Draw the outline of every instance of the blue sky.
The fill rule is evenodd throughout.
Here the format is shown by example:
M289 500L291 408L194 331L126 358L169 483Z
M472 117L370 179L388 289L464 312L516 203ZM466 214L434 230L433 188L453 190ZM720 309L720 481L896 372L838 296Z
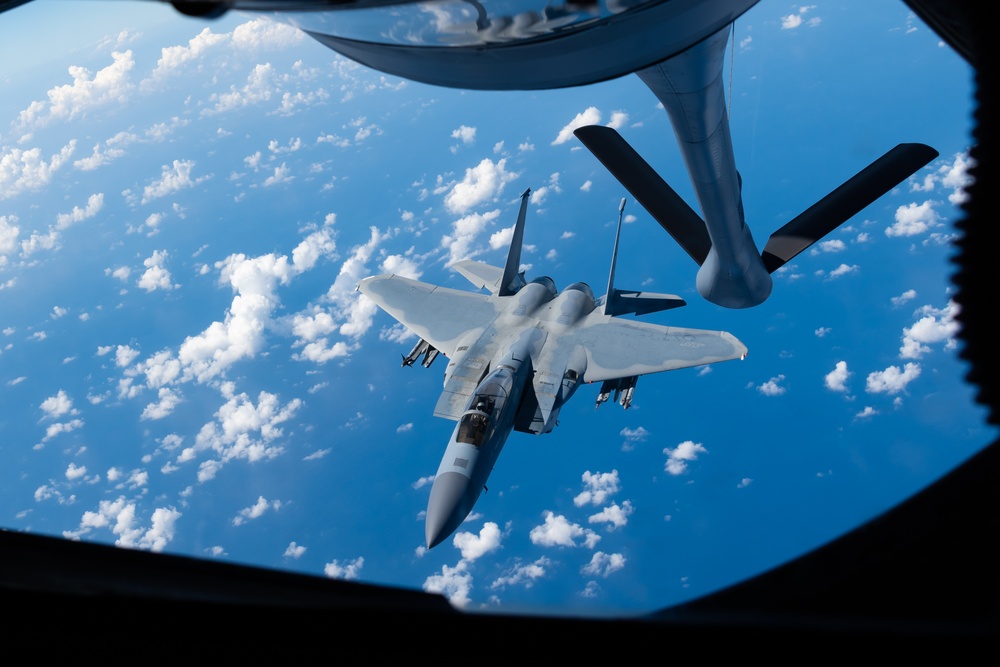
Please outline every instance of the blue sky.
M689 306L644 318L655 323L730 331L749 347L748 359L640 378L632 408L593 407L597 387L581 387L550 435L512 435L474 512L450 540L426 552L421 513L453 423L432 417L444 367L399 368L414 339L353 289L359 278L388 271L462 289L469 285L447 265L468 256L501 265L522 190L532 188L523 259L529 278L549 274L560 288L579 279L604 292L622 188L570 134L577 123L612 124L691 204L695 202L665 114L636 76L554 92L473 92L422 86L360 67L285 26L240 13L210 22L186 18L158 3L36 1L0 16L4 68L0 80L0 526L10 529L439 592L463 609L569 613L640 613L702 595L781 563L838 536L935 480L995 438L957 360L950 246L968 164L972 71L900 3L758 4L736 23L732 64L731 125L748 221L758 242L899 142L923 142L941 156L776 275L773 296L758 308L737 312L708 304L694 291L695 265L636 203L628 201L615 284L684 296Z

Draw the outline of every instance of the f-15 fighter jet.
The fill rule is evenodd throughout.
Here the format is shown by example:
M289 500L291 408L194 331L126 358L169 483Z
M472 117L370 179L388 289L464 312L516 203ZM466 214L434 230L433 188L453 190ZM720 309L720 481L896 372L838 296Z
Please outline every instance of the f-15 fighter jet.
M543 276L527 282L519 267L528 196L527 189L521 196L521 204L505 266L500 268L467 259L452 266L486 294L441 287L390 274L364 278L357 288L421 339L401 364L409 367L422 355L425 368L442 352L449 360L434 415L457 421L432 485L425 520L425 540L430 549L449 537L471 512L512 430L536 434L549 433L556 425L560 409L582 384L601 382L597 406L614 396L615 402L629 408L638 376L740 358L747 354L747 347L728 332L655 325L619 317L628 314L642 315L686 305L679 296L615 289L614 277L625 199L621 203L607 294L597 299L589 286L579 281L558 292L552 279Z

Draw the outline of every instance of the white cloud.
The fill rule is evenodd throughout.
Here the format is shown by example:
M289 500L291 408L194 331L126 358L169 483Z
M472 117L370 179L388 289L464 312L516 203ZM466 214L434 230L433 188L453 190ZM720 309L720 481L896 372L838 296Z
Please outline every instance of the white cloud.
M71 462L65 472L66 479L70 481L79 479L85 476L87 471L86 466L77 466Z
M841 240L837 239L835 240L828 240L819 242L813 249L813 254L828 253L834 253L844 251L846 248L846 244Z
M955 319L961 309L956 302L950 301L946 307L940 310L927 306L920 310L925 315L910 327L903 329L903 343L900 349L900 357L904 359L918 359L924 354L928 353L932 350L928 345L945 341L948 348L956 347L955 337L960 329L960 323Z
M463 124L458 128L451 132L451 137L454 138L459 139L465 144L470 144L475 141L476 131L477 131L475 127L470 127Z
M586 530L577 524L569 522L564 515L555 516L553 512L547 510L544 523L531 529L529 537L533 544L548 547L557 546L574 547L579 546L576 541L582 537L586 546L592 546L601 538L592 531Z
M443 564L441 573L429 576L423 584L423 590L427 592L442 594L448 599L451 604L459 608L465 608L470 601L469 595L471 591L472 581L471 575L468 571L467 561L461 560L454 568Z
M191 173L196 162L189 160L174 160L171 165L163 165L160 178L144 188L141 204L145 204L155 199L166 196L186 188L192 187L207 180L211 176L205 176L194 178Z
M867 378L866 391L870 393L883 393L894 395L904 390L906 386L920 375L922 369L918 363L906 363L902 370L897 366L891 366L884 370L870 373Z
M178 464L193 460L201 453L211 453L215 458L203 462L199 467L198 480L202 483L213 478L225 463L237 459L242 459L252 463L277 457L285 450L275 442L283 436L282 424L291 419L302 405L301 399L293 399L283 406L276 395L261 391L256 406L246 394L233 395L231 383L224 383L223 390L230 398L215 414L217 420L205 424L197 434L194 445L183 449L177 459Z
M158 402L148 404L140 416L140 420L158 420L170 415L178 404L183 400L181 395L175 390L165 387L161 387L158 392Z
M486 522L480 532L478 536L470 532L458 532L453 539L453 545L461 551L462 559L469 562L473 562L480 557L499 548L501 540L501 533L497 524L493 522Z
M624 437L625 441L622 447L623 451L630 451L634 448L636 443L645 441L649 434L648 430L641 426L635 428L637 429L624 428L620 431L620 435Z
M232 521L233 525L238 526L243 524L249 520L257 519L270 509L277 511L281 506L281 501L269 501L260 495L257 501L254 505L242 509L239 513Z
M581 573L593 576L601 576L606 578L611 574L623 568L626 562L625 558L621 553L608 554L598 551L593 554L590 562L581 569Z
M524 585L525 588L531 588L535 581L545 576L547 572L546 568L551 565L551 560L545 557L541 557L535 561L527 564L518 564L508 570L501 576L491 583L491 589L498 589L516 585Z
M35 101L26 109L20 112L17 126L20 131L34 127L44 126L54 119L63 120L73 119L101 106L112 104L120 105L127 101L129 92L132 88L128 75L135 65L132 51L116 52L112 53L113 63L93 74L86 68L78 66L70 66L68 71L74 82L56 87L47 92L48 102Z
M932 228L940 226L940 216L934 209L935 201L926 201L922 204L913 203L898 207L895 216L896 223L884 230L887 237L898 237L913 236L925 233Z
M576 507L581 507L587 504L600 505L621 489L617 469L609 473L592 473L586 470L581 477L585 490L576 496L573 501Z
M614 129L619 129L625 126L629 119L629 115L621 110L612 112L610 121L605 125L608 127Z
M855 273L859 270L859 266L855 265L840 264L838 267L828 273L829 279L835 279L848 274Z
M454 222L452 234L442 237L441 245L449 250L449 258L447 264L450 265L457 261L469 258L479 253L473 248L475 240L480 233L486 228L487 224L498 218L500 211L496 210L483 214L473 213Z
M770 379L757 387L757 390L765 396L778 396L783 394L788 390L784 387L780 386L780 382L784 381L785 377L784 375L779 375Z
M283 554L284 557L288 557L296 559L300 558L306 552L307 548L296 543L297 542L291 541Z
M64 390L60 389L56 395L47 398L41 403L40 408L45 412L47 417L51 419L55 419L68 414L78 414L78 411L74 409L72 401Z
M161 56L151 75L152 79L159 80L181 68L186 64L201 58L214 47L227 41L231 35L214 33L207 26L197 35L190 39L187 46L173 46L161 48ZM152 82L148 80L142 83L143 88L152 89Z
M63 536L69 539L77 539L95 529L106 528L118 537L115 544L122 547L147 549L156 552L162 551L174 537L177 523L182 514L173 508L156 508L151 515L149 529L143 529L138 522L136 505L126 501L123 496L114 501L106 500L100 502L97 512L86 511L82 517L79 529L75 531L64 531Z
M209 100L214 103L213 107L202 111L203 115L222 113L254 105L270 100L277 91L276 79L278 76L270 63L257 64L247 78L247 82L241 89L231 85L229 92L212 94Z
M620 507L616 502L605 508L600 512L587 518L589 523L604 523L608 524L608 530L613 530L627 525L628 517L634 512L634 508L629 500L625 500Z
M460 182L456 183L444 197L444 204L449 211L456 214L462 214L483 203L495 201L502 193L505 185L517 178L518 174L507 171L505 158L495 163L490 158L485 158L475 167L466 169L464 179Z
M328 563L324 567L324 573L327 577L339 579L350 580L357 579L364 564L364 557L358 557L356 559L342 563L336 559Z
M17 241L20 232L20 228L15 224L18 220L18 216L12 215L8 216L0 215L0 267L5 261L4 256L14 252L18 246Z
M565 126L560 130L556 138L552 141L552 145L560 145L574 138L573 131L580 127L600 123L601 117L600 111L595 107L591 106L582 112L578 114Z
M824 377L825 387L833 391L842 392L848 391L845 383L852 374L848 369L846 361L839 361L835 364L835 368Z
M48 161L44 160L40 149L36 147L28 150L13 148L8 152L0 155L0 200L16 196L22 192L40 189L49 183L54 175L71 157L75 149L76 141L72 140L57 153L52 155Z
M280 166L275 167L273 174L264 180L263 187L270 187L278 184L290 182L295 179L290 174L290 169L284 161Z
M891 301L894 306L899 306L904 304L910 301L916 297L916 290L911 289L904 292L900 295L896 297L892 297Z
M665 464L664 471L676 476L687 472L688 462L697 460L699 454L707 454L708 450L701 444L689 440L681 443L675 448L667 448L663 449L663 453L667 455L667 460Z
M75 206L70 213L57 215L57 228L61 230L66 228L75 223L94 217L103 207L104 201L104 196L102 192L89 196L86 207L82 209Z
M147 267L145 271L140 277L137 282L137 286L149 292L159 289L170 290L180 286L172 284L172 278L169 270L164 265L168 257L168 253L164 250L155 250L151 256L143 261L144 266Z

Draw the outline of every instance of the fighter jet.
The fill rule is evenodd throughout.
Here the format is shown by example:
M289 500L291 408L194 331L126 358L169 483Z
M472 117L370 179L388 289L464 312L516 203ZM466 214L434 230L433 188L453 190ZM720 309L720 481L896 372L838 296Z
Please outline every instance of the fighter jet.
M356 288L420 338L418 344L402 359L404 368L422 357L421 365L428 368L440 352L449 359L434 415L457 421L432 485L425 518L425 538L429 549L444 541L466 519L484 489L499 454L512 431L541 434L553 431L561 409L582 384L601 382L595 408L612 398L626 409L631 405L638 376L746 357L747 347L728 332L654 325L620 317L627 314L642 315L684 306L686 301L676 295L617 289L613 286L625 199L621 203L606 295L596 299L589 285L577 281L559 292L548 276L528 281L519 269L529 190L524 191L505 265L502 269L469 259L451 265L481 291L462 291L388 274L364 278Z

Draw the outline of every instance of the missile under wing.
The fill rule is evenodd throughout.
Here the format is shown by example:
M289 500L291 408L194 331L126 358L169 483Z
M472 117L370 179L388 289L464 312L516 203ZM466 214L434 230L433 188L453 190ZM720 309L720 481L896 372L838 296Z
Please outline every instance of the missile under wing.
M588 284L577 282L558 292L552 280L544 276L527 282L518 269L529 191L524 192L506 264L503 269L468 259L453 266L477 287L489 289L490 294L461 291L389 274L364 278L357 288L421 339L402 363L407 367L422 354L428 367L439 352L448 358L443 388L433 414L457 422L432 486L425 524L427 545L431 548L448 537L469 515L510 432L548 433L555 427L560 409L583 383L602 382L595 404L599 405L611 397L625 408L630 406L638 376L745 357L748 348L728 332L657 325L619 318L624 314L644 314L684 306L679 296L615 289L613 282L618 243L616 239L607 294L597 300Z

